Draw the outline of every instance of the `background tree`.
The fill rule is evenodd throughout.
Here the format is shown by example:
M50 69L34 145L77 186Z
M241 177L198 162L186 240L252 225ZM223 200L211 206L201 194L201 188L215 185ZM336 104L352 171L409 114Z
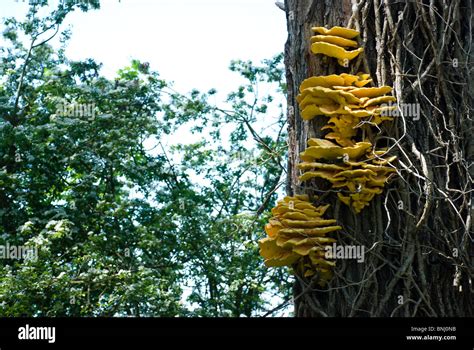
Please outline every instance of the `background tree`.
M339 242L367 246L365 262L360 265L351 260L337 261L336 276L326 289L321 289L312 281L298 275L294 290L296 316L465 316L473 314L472 215L472 148L471 144L473 96L472 2L460 0L404 1L378 0L340 1L286 0L285 5L289 34L285 49L285 60L288 89L289 154L287 192L320 194L329 190L325 182L314 182L314 186L303 188L297 179L298 153L305 149L307 138L323 136L319 128L327 121L321 117L305 123L301 118L296 100L300 83L309 76L363 71L371 74L375 85L392 85L398 102L420 104L421 114L419 121L404 115L382 126L383 134L370 141L378 147L388 146L397 157L398 177L386 186L384 193L376 197L369 207L356 216L347 206L337 204L334 193L326 195L324 200L332 204L332 214L345 228L338 236ZM360 31L360 46L364 46L364 54L346 68L338 66L334 59L310 54L311 26L336 26L352 27Z
M47 4L46 0L31 5L25 20L6 19L2 34L7 42L0 52L0 244L37 246L39 255L37 260L0 259L0 316L178 316L249 316L266 314L276 301L290 298L289 277L284 270L266 270L258 254L257 238L261 236L265 213L273 204L285 177L286 132L283 106L285 89L281 54L256 66L251 62L234 61L230 67L243 82L223 103L217 105L216 91L178 93L147 64L136 60L119 71L114 79L107 79L100 74L101 65L92 60L71 61L64 54L70 32L59 30L63 19L74 10L88 11L99 7L99 1L63 1L46 18L39 15ZM197 139L192 143L183 143L184 135Z

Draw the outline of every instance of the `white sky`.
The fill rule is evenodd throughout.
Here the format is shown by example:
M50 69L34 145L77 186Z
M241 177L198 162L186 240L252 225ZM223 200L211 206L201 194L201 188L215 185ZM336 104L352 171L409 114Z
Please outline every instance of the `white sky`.
M118 69L128 64L132 58L150 62L152 70L157 70L164 79L174 81L176 89L183 93L194 88L205 91L213 87L222 92L235 89L239 82L236 74L229 71L228 66L232 59L250 59L257 63L282 51L287 37L284 12L276 7L273 0L102 0L100 10L85 13L77 11L69 15L63 27L67 24L72 24L72 35L67 53L70 59L82 59L91 57L104 64L103 74L111 78ZM0 0L0 17L21 16L26 12L28 0ZM55 4L59 0L50 0L50 4Z

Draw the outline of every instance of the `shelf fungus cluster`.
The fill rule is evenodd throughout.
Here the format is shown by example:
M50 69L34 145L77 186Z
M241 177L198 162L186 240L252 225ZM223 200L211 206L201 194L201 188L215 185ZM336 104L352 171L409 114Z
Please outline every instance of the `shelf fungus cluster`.
M333 140L342 146L353 146L358 129L365 125L379 125L384 121L393 119L383 114L396 107L386 104L396 101L395 97L388 95L392 90L390 86L372 87L365 87L372 81L369 74L361 73L355 75L343 73L339 75L317 76L306 79L300 86L300 93L297 97L303 120L310 120L319 116L330 117L328 124L322 128L330 131L324 138Z
M298 166L304 173L298 178L303 182L313 178L320 178L330 182L332 188L340 190L337 194L339 199L345 204L352 207L357 214L373 199L376 194L381 194L389 175L395 171L394 167L389 163L395 160L395 156L388 157L385 150L373 151L371 142L359 142L352 146L342 147L328 140L312 138L308 142L308 147L300 155L301 162Z
M396 171L392 163L397 157L389 155L387 149L375 149L366 134L371 135L370 128L392 119L385 112L393 108L391 103L396 101L395 97L391 96L392 88L388 86L373 87L370 75L362 72L355 74L342 73L338 75L314 76L302 81L297 99L302 119L309 121L317 117L328 118L321 130L322 138L312 138L308 140L308 146L300 155L301 162L297 165L301 172L300 181L304 182L314 178L322 179L330 183L339 200L359 213L370 203L374 196L381 193L390 175ZM335 242L334 238L325 236L331 232L342 229L335 220L321 218L330 205L314 206L306 195L297 195L293 197L284 197L272 211L273 216L265 227L267 237L259 241L260 253L264 258L266 266L293 266L295 272L306 277L317 276L319 285L324 286L331 277L335 262L325 258L325 247ZM339 64L348 67L347 63L359 55L363 50L354 39L360 34L357 30L340 27L312 27L314 34L311 38L311 49L313 53L326 55L337 59Z
M339 64L346 67L348 66L348 62L358 56L363 50L363 48L358 48L358 42L352 39L359 35L359 32L355 30L336 26L330 29L327 29L323 27L313 27L312 30L316 34L311 37L311 51L315 54L323 54L332 57L337 58Z
M332 188L338 191L337 195L340 201L354 209L357 214L369 204L376 194L381 194L389 176L395 169L391 163L397 158L388 156L386 150L375 150L371 142L362 136L366 129L392 119L384 113L393 108L389 103L395 102L396 98L390 95L393 89L389 86L370 87L372 80L369 74L359 72L355 75L345 73L311 77L303 81L300 87L300 93L297 97L302 119L310 120L316 117L329 118L321 130L326 132L323 139L310 139L306 150L300 154L301 163L297 166L303 173L299 179L303 182L313 178L321 178L330 182ZM311 39L313 52L326 54L339 59L344 56L333 56L336 50L332 49L331 54L319 49L315 50L314 47L340 45L339 51L349 47L357 47L357 42L351 40L359 34L356 30L339 27L329 29L314 26L313 31L320 33Z
M272 216L265 228L268 237L259 240L260 253L265 260L265 264L270 267L281 266L286 266L297 264L297 268L303 268L303 274L307 277L318 274L319 278L319 283L322 287L332 276L332 269L335 263L325 258L325 246L337 241L333 238L325 236L331 232L340 230L341 226L336 225L336 220L322 218L329 205L316 207L309 200L308 195L299 195L292 197L286 197L278 202L276 207L272 209Z

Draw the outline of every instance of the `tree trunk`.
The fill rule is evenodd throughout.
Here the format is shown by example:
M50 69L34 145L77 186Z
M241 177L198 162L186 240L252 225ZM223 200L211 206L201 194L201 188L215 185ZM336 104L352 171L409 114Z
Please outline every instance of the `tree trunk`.
M337 236L338 244L362 245L366 247L365 261L359 264L354 260L337 260L334 277L327 287L321 288L313 280L297 275L294 290L295 316L473 316L472 232L471 228L472 206L470 193L472 179L471 124L473 92L472 4L470 0L395 1L391 0L286 0L285 6L289 36L285 48L285 60L288 90L289 155L287 189L289 195L304 193L320 196L318 200L332 205L328 217L335 217L343 229ZM310 121L302 121L296 100L300 83L309 76L363 72L372 74L373 86L390 85L399 104L419 104L421 118L401 116L382 124L380 133L369 136L376 147L391 147L390 154L397 155L397 175L371 203L358 215L339 202L336 195L323 180L302 185L298 180L299 153L305 149L308 138L324 136L320 129L327 121L327 117L317 117ZM329 28L336 25L360 30L359 46L364 47L364 53L350 63L348 68L340 67L335 59L310 53L311 26L324 26Z

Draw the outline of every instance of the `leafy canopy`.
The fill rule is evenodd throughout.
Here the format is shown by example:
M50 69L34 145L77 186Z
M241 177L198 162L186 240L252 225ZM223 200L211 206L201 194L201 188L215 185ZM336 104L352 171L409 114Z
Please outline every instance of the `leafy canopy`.
M274 203L285 176L285 129L282 54L257 65L241 61L231 62L230 69L246 79L246 83L230 93L220 106L209 101L218 100L218 91L178 93L145 63L135 59L111 81L100 74L101 65L93 60L71 61L64 54L69 32L60 30L60 25L68 13L77 9L85 11L99 8L99 1L64 1L46 17L39 17L39 10L48 3L44 0L31 7L23 23L12 18L4 21L3 36L7 44L0 50L0 245L38 247L38 259L0 259L0 314L6 316L92 316L171 316L182 315L220 316L263 315L280 299L289 300L289 281L285 270L267 271L258 254L257 239L261 237L267 211ZM59 37L59 47L52 45L54 37ZM196 142L184 143L187 134ZM19 37L29 37L28 45Z

